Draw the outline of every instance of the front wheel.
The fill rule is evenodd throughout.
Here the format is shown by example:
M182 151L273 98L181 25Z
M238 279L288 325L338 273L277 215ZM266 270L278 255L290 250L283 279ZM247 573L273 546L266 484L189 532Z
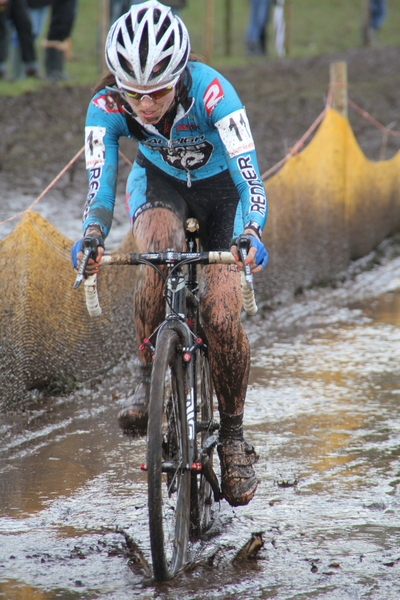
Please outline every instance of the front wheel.
M196 360L197 382L197 401L200 411L201 432L200 445L197 449L197 460L203 463L203 471L206 467L211 473L213 470L213 456L214 445L212 445L206 450L207 442L209 442L214 431L213 412L213 386L210 365L208 359L207 353L202 349L198 351ZM213 491L203 472L200 474L192 473L191 500L191 533L194 538L199 537L209 529L212 523L212 513Z
M147 451L148 485L148 501L150 538L154 578L159 581L171 579L186 561L190 518L190 485L191 475L188 454L188 439L185 403L184 367L179 349L180 341L178 334L172 329L165 328L159 334L153 366L150 393Z

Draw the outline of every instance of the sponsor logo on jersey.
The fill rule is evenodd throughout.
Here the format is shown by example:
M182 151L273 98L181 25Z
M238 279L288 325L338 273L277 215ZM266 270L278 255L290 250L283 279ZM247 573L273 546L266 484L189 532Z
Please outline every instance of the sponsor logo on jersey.
M198 135L196 136L180 137L173 140L172 142L173 146L184 145L189 145L198 143L206 141L206 140L204 135ZM158 138L149 138L141 143L146 146L150 148L158 150L165 145L165 140Z
M178 123L176 127L176 130L179 131L192 131L199 130L199 126L198 124L184 123Z
M210 116L212 112L221 99L224 97L224 93L219 81L216 77L209 85L206 90L203 96L203 100L206 112Z
M151 138L141 143L152 150L157 150L167 164L175 168L187 171L200 168L207 164L215 147L210 142L206 140L204 135L195 136L180 137L173 141L172 147L166 146L163 140L156 138Z
M265 217L267 204L265 190L264 186L261 180L258 178L257 173L251 161L251 155L237 158L237 164L242 177L248 186L249 187L250 203L250 212L257 213L264 217Z
M119 111L118 106L111 94L103 94L98 96L92 100L93 105L100 109L104 112L109 113L118 113Z
M165 147L158 149L164 161L172 167L186 171L200 168L207 164L212 153L214 146L207 141L202 142L183 146L174 146L173 148Z
M85 127L85 149L86 169L103 166L105 162L105 152L104 137L106 132L106 128L97 126L93 126L89 127Z
M214 124L218 129L220 137L230 157L233 158L245 152L253 151L255 147L246 113L244 109L242 108L228 115Z
M94 168L89 170L89 190L85 205L83 216L83 223L89 215L90 209L91 204L97 193L100 187L100 180L102 172L102 167Z

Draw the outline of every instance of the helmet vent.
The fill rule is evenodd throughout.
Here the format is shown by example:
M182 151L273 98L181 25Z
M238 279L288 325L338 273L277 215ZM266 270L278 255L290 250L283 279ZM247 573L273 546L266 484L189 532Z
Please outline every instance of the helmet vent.
M139 52L140 60L140 67L142 72L145 70L148 57L149 45L149 38L148 23L146 22L144 26L140 42L140 48Z
M157 24L158 24L159 20L160 20L161 12L159 9L155 9L153 14L154 16L154 23Z
M165 45L165 49L168 48L172 47L174 46L175 36L174 32L172 32L168 39L168 40Z
M126 29L129 35L130 39L131 43L132 42L134 37L133 28L132 19L130 14L128 14L126 21Z
M176 74L182 71L184 68L186 64L187 60L187 54L185 54L180 62L175 68L173 72L173 74Z
M146 15L147 9L141 9L137 14L137 22L140 23L145 16Z
M130 64L121 53L118 53L118 58L121 65L125 73L126 73L133 77L135 76L135 74Z

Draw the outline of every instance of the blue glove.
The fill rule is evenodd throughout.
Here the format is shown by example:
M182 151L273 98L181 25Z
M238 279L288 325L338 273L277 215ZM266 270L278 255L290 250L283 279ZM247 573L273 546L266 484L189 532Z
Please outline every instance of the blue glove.
M256 252L255 259L256 266L262 265L262 269L266 267L268 259L268 253L265 247L262 242L252 235L248 235L251 241L251 247L256 248Z
M74 244L71 249L71 259L73 268L76 269L78 266L78 260L77 256L78 252L80 252L82 248L82 239L81 239L74 243Z

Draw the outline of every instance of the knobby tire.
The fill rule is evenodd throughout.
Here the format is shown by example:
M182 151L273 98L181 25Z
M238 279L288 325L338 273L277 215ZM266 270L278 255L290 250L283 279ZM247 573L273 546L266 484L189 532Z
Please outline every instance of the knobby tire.
M191 498L191 533L192 537L199 537L203 534L210 528L212 521L212 514L213 492L211 487L204 475L192 473ZM198 415L203 423L208 423L211 425L213 421L213 386L210 367L207 354L204 350L199 350L196 357L197 379L197 404L199 411ZM197 460L201 460L201 451L206 440L213 434L211 430L202 431L197 440L201 440L201 445L198 449L198 453ZM209 458L211 466L213 462L213 451L211 451Z
M178 335L173 329L163 328L158 337L153 365L150 394L147 451L148 485L148 499L150 538L154 577L158 581L164 581L172 578L186 561L190 518L190 488L191 474L188 463L188 440L185 401L184 369L179 347L181 343ZM161 471L163 462L174 466L165 473Z

